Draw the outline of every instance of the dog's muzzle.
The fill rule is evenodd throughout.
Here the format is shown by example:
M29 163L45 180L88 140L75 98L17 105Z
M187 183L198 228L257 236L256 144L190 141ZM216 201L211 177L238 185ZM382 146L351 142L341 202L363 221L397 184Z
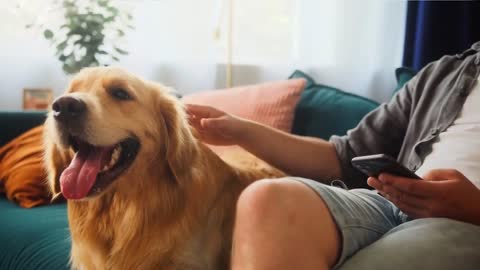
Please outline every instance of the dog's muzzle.
M68 126L70 124L75 124L85 116L87 109L85 102L75 97L69 96L63 96L58 98L54 101L52 105L53 115L56 121Z

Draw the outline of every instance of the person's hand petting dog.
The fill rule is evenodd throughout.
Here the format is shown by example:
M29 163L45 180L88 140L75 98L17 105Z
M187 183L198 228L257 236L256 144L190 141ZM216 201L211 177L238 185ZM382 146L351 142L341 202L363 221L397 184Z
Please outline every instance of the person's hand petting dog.
M190 104L186 104L186 110L190 124L196 129L199 139L206 143L214 145L232 145L239 144L246 133L246 128L248 125L248 120L238 117L208 106Z
M461 173L459 171L451 169L437 169L429 172L423 176L423 180L412 179L386 174L382 174L377 178L373 177L369 177L367 183L381 194L392 202L401 210L408 215L415 218L440 217L448 218L480 225L480 190Z

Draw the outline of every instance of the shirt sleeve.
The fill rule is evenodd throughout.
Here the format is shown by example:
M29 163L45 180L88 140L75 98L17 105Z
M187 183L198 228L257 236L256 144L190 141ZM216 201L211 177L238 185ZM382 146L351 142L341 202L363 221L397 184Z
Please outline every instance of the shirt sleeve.
M389 103L385 103L381 105L376 109L365 116L356 127L348 131L345 136L332 136L329 141L335 146L338 158L341 165L342 179L349 188L363 188L367 187L366 180L367 176L360 172L351 165L351 159L356 156L369 155L384 153L393 157L397 157L401 149L408 125L412 108L412 90L415 88L418 76L415 76L398 91Z

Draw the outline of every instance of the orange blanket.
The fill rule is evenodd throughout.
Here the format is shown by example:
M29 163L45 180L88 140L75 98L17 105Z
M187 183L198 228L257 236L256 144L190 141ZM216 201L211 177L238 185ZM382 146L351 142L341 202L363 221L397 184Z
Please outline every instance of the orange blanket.
M46 183L46 174L43 165L43 126L39 126L27 131L4 146L0 150L0 193L6 193L8 199L17 202L21 207L29 208L50 202L51 196Z

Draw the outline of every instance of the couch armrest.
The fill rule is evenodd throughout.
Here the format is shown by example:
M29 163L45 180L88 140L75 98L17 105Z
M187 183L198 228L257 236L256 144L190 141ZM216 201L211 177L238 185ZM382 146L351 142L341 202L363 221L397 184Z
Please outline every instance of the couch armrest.
M33 112L27 111L26 112L20 111L0 111L0 126L1 130L0 135L0 146L2 146L17 136L31 128L40 125L45 121L46 117L46 111L37 112Z

